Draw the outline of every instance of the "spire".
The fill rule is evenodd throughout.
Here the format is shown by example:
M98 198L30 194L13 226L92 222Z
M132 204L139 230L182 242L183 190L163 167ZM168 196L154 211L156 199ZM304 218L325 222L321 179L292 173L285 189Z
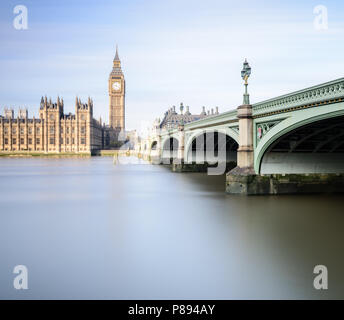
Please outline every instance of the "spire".
M115 58L113 60L113 68L110 74L110 79L113 76L118 76L116 75L122 76L123 74L121 68L121 62L119 58L118 50L118 46L116 44L116 51Z
M120 61L118 53L118 47L116 43L116 52L115 56L114 61Z

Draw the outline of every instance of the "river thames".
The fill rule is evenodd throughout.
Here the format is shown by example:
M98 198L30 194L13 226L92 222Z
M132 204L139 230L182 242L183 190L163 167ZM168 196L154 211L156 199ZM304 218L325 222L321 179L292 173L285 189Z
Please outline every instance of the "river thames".
M344 298L344 196L338 195L235 196L225 194L225 176L208 176L202 173L172 173L168 167L139 163L113 165L112 157L93 157L89 158L1 158L0 164L0 299L281 299L315 299ZM28 290L16 290L13 286L13 267L24 264L28 269ZM315 276L313 270L316 265L325 265L328 269L328 290L314 290L313 283Z

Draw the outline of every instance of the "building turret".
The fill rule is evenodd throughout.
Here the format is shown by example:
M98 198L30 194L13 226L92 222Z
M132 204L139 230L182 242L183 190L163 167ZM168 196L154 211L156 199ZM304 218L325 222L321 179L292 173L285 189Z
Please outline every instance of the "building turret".
M186 110L185 115L191 115L190 111L189 110L189 106L186 106Z
M5 106L4 112L5 118L8 119L13 119L14 117L14 111L13 109L9 109L6 107Z
M183 112L184 108L182 101L180 104L180 111L183 116Z
M40 109L43 109L44 107L44 99L42 95L40 105Z
M28 117L28 110L26 109L22 109L20 108L18 112L18 117L21 119L27 119Z
M202 109L201 116L205 116L206 115L205 106L203 106Z
M61 101L58 95L57 100L57 107L60 119L61 117L62 119L64 112L63 98Z

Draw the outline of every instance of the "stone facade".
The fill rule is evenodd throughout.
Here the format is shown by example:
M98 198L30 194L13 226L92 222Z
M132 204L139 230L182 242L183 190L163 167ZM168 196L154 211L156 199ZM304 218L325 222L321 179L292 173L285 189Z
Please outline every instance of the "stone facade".
M214 113L214 109L211 109L211 111L206 112L204 107L202 107L202 112L199 114L191 114L189 107L190 106L186 106L186 109L184 113L184 106L182 102L180 105L180 113L179 115L176 111L176 107L174 106L166 111L163 119L159 125L160 129L177 129L180 124L184 124L199 120L211 115L218 114L219 114L218 108L217 106Z
M103 148L105 143L104 138L104 126L98 121L93 118L93 101L89 97L87 103L81 103L80 99L76 98L75 105L75 114L64 114L64 104L63 99L57 98L57 103L42 97L40 105L38 120L34 117L29 120L27 110L19 110L17 118L15 118L13 110L5 109L4 117L0 116L0 151L9 152L19 152L17 151L52 153L80 153L91 154Z

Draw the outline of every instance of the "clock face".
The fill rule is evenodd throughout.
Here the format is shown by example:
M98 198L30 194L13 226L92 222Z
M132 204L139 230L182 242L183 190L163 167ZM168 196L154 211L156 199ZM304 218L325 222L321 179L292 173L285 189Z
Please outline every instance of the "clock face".
M113 82L112 86L113 90L118 91L121 89L121 83L117 81L115 82Z

